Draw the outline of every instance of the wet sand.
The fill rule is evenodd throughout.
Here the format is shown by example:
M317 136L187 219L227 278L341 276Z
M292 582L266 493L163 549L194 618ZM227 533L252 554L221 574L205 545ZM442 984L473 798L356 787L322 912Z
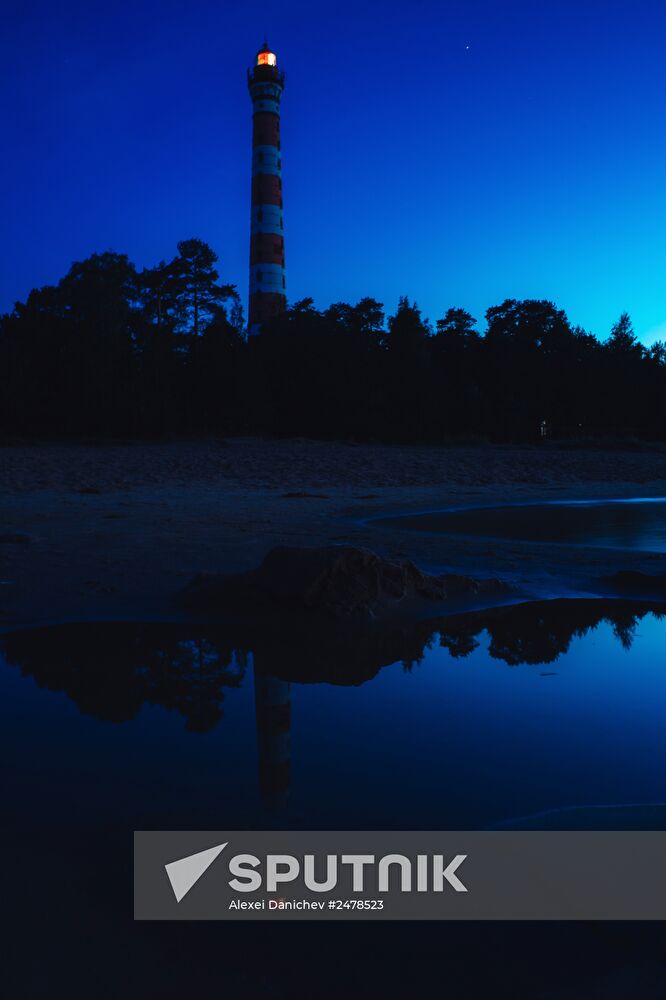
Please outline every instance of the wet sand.
M666 556L530 542L499 541L401 531L372 520L384 514L424 511L438 507L563 499L603 499L666 496L666 453L562 450L551 447L409 447L247 439L99 446L53 445L0 448L0 535L28 536L26 540L0 542L0 626L88 619L177 617L172 596L199 570L233 572L254 568L272 546L344 543L367 546L388 557L411 557L422 569L504 577L515 585L521 595L538 597L595 592L594 578L623 568L655 573L666 571Z

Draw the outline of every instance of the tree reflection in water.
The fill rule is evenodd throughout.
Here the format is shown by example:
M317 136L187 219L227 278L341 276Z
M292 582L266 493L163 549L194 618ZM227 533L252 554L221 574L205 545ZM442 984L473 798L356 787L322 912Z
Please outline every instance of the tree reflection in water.
M178 711L184 717L187 730L204 732L215 727L221 719L225 688L241 686L246 673L247 657L244 651L235 649L218 637L195 635L171 626L136 623L84 623L18 631L4 636L1 647L9 664L18 665L23 675L31 676L41 688L65 692L83 712L101 720L119 723L133 719L145 703Z
M359 685L375 676L384 666L401 661L408 670L423 659L426 649L438 641L456 659L467 657L478 647L483 633L489 636L489 655L511 666L551 664L567 651L574 637L582 637L603 622L609 623L620 645L629 650L640 621L648 612L661 617L666 608L643 603L612 600L560 600L527 603L397 625L327 625L309 620L277 625L196 625L161 623L82 623L15 631L4 635L0 646L8 663L19 667L24 675L33 677L40 687L65 692L85 714L117 723L134 718L145 703L179 711L189 731L204 732L216 726L222 718L225 689L239 687L245 679L251 654L256 676L288 682ZM267 700L276 698L286 718L287 689L278 685L264 685ZM267 715L258 699L258 718Z
M629 650L640 621L648 612L661 617L665 612L643 603L609 600L556 600L522 604L399 625L342 625L302 620L279 624L199 625L152 623L82 623L17 631L4 635L0 645L7 661L46 690L64 691L85 715L117 723L133 719L145 703L179 712L192 733L211 731L221 722L226 689L242 686L252 657L255 702L258 775L264 804L280 810L287 803L291 766L291 682L359 685L371 679L385 666L400 662L408 672L423 659L427 649L437 643L456 659L468 658L487 636L488 654L510 666L551 664L568 651L573 638L584 636L603 622L610 624L618 642Z
M457 617L440 628L440 643L455 657L467 657L478 645L478 635L485 630L489 636L489 655L512 666L524 664L536 665L551 664L567 652L574 638L584 636L603 622L610 624L616 638L626 650L630 649L639 623L649 611L660 618L666 611L631 602L598 600L556 600L518 605Z

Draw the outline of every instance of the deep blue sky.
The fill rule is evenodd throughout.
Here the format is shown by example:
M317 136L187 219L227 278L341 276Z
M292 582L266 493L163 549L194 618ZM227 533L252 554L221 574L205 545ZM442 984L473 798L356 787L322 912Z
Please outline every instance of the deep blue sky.
M226 3L222 0L27 3L4 12L0 59L3 154L0 164L3 263L0 272L0 309L8 309L33 286L57 281L73 260L107 248L127 252L141 267L174 255L177 239L195 235L209 241L220 255L222 276L247 291L251 117L245 74L266 32L288 77L283 103L283 156L288 295L291 301L311 293L319 306L372 293L393 310L400 294L409 294L433 320L452 304L466 307L477 316L505 297L549 297L563 307L574 321L603 337L624 308L647 343L666 334L666 13L658 0L532 0L447 0Z

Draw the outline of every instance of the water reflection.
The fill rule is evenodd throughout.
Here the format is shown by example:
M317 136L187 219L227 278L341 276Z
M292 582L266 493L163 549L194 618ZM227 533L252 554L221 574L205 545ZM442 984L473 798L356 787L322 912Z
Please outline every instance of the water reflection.
M562 502L535 505L531 504L434 512L381 519L383 524L399 528L436 533L447 533L515 540L559 543L660 552L666 552L666 500L661 498L653 500Z
M247 667L247 654L219 636L193 635L170 627L128 623L85 623L19 631L4 636L2 646L8 663L19 666L23 674L34 678L40 688L66 692L82 712L101 720L119 723L134 719L144 704L151 704L178 711L184 717L186 728L194 732L204 732L216 726L222 717L225 688L241 686Z
M192 626L164 623L81 623L20 630L5 634L0 641L6 660L46 689L66 692L82 712L106 721L121 722L134 718L145 703L179 711L190 731L203 732L216 726L223 716L224 690L242 685L252 657L256 676L288 682L358 685L372 679L383 667L400 661L407 670L419 663L433 643L441 645L456 659L469 657L478 647L482 634L487 633L489 656L511 666L551 664L568 651L572 641L606 622L623 649L630 650L638 626L648 612L660 619L666 614L666 606L606 599L582 600L563 599L512 605L458 615L428 619L392 627L378 625L317 628L251 630L248 626ZM257 716L263 718L271 705L281 706L282 715L288 715L289 687L276 684L257 695Z
M290 781L291 753L291 682L255 671L254 678L259 785L264 802L269 809L280 809L286 805Z
M648 609L644 606L617 601L555 600L518 605L459 617L440 625L439 642L456 658L469 656L479 645L479 636L484 630L489 634L489 655L514 667L522 664L541 665L553 663L568 651L574 637L582 637L604 621L611 626L614 636L625 650L630 650L640 621L650 611L658 618L666 614L666 610Z
M351 627L286 629L138 623L93 623L56 626L5 634L1 644L7 662L48 690L65 692L85 715L118 724L135 718L144 704L179 712L188 731L201 734L215 729L223 718L227 692L242 686L253 664L258 779L265 804L280 808L287 803L291 765L292 685L320 682L347 687L362 685L390 664L401 663L408 673L438 646L456 661L473 656L483 641L489 657L510 667L552 665L567 653L573 641L595 630L603 622L611 629L615 642L628 651L644 616L662 617L664 612L641 603L606 600L559 600L511 606L392 627Z

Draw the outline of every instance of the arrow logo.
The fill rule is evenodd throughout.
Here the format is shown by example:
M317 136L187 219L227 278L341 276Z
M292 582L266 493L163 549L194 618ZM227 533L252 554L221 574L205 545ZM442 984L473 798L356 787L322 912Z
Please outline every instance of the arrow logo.
M177 902L180 902L211 865L229 843L225 843L175 861L164 866Z

